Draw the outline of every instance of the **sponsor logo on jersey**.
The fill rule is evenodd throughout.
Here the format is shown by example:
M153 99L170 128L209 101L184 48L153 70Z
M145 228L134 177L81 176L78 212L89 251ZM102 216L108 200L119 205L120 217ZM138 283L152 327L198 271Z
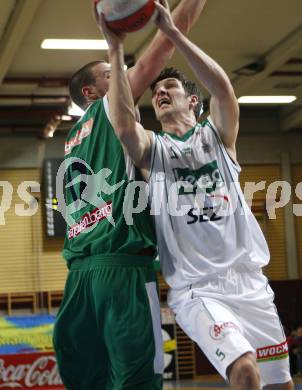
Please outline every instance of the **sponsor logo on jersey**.
M112 215L112 202L107 202L106 204L99 208L95 208L93 211L85 213L82 217L80 222L75 224L71 226L68 232L68 239L72 239L82 233L82 232L96 224Z
M91 118L83 124L80 130L78 130L75 136L65 143L65 155L67 155L71 153L72 149L76 146L81 144L83 139L89 136L91 133L93 126L93 118Z
M202 144L202 148L204 153L210 153L211 151L211 147L209 143L203 142Z
M183 153L186 155L191 155L192 153L192 148L191 147L187 147L183 149L182 152Z
M194 207L189 210L187 214L187 215L192 219L187 221L187 224L193 224L199 222L199 223L206 222L210 222L217 221L222 219L223 218L215 213L214 207L205 207L201 210L196 208L197 207Z
M171 156L170 154L171 159L178 159L178 157L175 151L172 146L170 146Z
M210 326L210 336L215 340L220 340L224 338L227 334L240 332L240 331L237 325L232 322L218 322Z
M192 170L187 168L175 168L173 169L176 179L179 183L179 190L178 195L196 194L197 188L205 189L207 194L224 187L225 184L216 160L212 162L207 164L196 170Z
M284 359L288 357L288 346L286 341L284 341L284 342L280 344L257 348L257 362L261 362Z

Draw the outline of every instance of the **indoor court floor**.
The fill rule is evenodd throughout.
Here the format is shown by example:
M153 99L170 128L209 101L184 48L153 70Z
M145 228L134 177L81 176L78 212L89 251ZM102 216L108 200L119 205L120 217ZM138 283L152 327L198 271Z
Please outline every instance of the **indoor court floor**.
M190 380L173 382L165 382L164 386L164 390L176 390L174 389L183 390L200 390L198 389L207 390L205 389L212 390L219 390L223 388L230 388L218 377L212 377L214 378L205 379L193 380L195 381ZM295 390L302 390L302 378L294 378L295 384Z
M195 380L194 381L190 380L173 382L165 382L163 390L176 390L174 389L183 390L188 390L207 389L216 390L224 388L228 388L225 383L221 381L217 379L213 381Z

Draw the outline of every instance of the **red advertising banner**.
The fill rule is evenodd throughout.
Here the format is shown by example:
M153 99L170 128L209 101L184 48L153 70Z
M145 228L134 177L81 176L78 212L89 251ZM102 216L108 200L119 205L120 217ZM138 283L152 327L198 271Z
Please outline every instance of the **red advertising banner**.
M24 389L41 390L46 389L59 390L64 388L58 372L56 360L53 352L39 353L38 353L0 355L0 389Z

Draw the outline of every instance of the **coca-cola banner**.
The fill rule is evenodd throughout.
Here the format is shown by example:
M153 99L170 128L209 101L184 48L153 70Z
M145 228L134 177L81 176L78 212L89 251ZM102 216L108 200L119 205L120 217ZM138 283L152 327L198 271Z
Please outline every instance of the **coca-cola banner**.
M28 389L37 390L50 389L54 390L65 389L59 376L55 357L53 352L45 353L38 353L16 354L0 355L0 389Z
M0 390L5 389L28 389L37 390L50 389L54 390L65 389L59 376L52 344L52 339L54 316L42 315L34 316L4 317L0 318ZM167 308L162 308L161 312L162 316L162 329L164 344L164 354L165 364L164 379L173 380L177 378L177 351L175 325L175 321L173 313Z

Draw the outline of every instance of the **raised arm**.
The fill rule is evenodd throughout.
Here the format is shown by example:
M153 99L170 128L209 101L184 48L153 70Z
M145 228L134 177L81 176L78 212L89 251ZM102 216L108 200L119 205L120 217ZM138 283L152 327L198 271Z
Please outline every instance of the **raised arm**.
M160 31L158 31L148 47L147 47L134 66L128 70L128 74L130 85L135 102L136 103L164 67L168 61L172 56L175 49L170 40ZM205 5L207 0L182 0L172 12L172 17L175 24L182 33L187 34L198 19ZM92 5L95 18L102 31L101 22L101 18L96 9L97 0L92 0Z
M200 82L209 92L211 96L210 108L211 114L211 118L219 132L222 140L232 158L236 161L236 153L235 146L239 125L239 106L231 83L227 75L221 67L210 57L184 36L174 24L170 14L166 0L162 0L162 4L157 3L156 5L161 15L157 24L160 29L164 32L174 45L183 55Z
M111 73L108 98L109 102L109 109L111 121L116 134L120 140L124 148L136 166L142 169L143 174L149 169L151 150L152 136L151 132L145 130L140 124L136 122L135 108L132 94L128 78L124 68L124 63L123 36L113 33L106 25L102 16L101 18L101 26L109 46L109 57L111 65Z
M174 51L174 47L170 40L160 31L158 31L150 44L139 58L134 66L128 70L128 75L131 88L135 102L139 99L151 83L165 66L170 58L171 58ZM185 34L187 34L198 19L205 5L206 0L182 0L172 13L173 20L178 29Z

